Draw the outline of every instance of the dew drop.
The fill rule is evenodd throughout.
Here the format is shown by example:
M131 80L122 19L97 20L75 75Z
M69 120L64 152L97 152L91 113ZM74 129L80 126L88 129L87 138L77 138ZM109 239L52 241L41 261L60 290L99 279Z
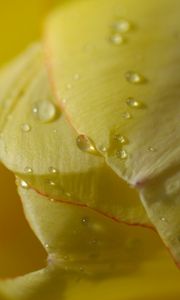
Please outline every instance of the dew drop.
M49 169L49 173L54 174L58 173L57 172L57 169L51 166L52 167L49 167L48 171Z
M31 130L31 126L27 123L24 123L21 127L24 132L29 132Z
M50 198L49 201L53 203L55 202L55 199L54 198Z
M55 182L50 180L49 183L51 186L55 186L56 185Z
M122 35L118 33L115 33L111 35L110 38L111 43L118 46L119 45L123 44L124 43L124 39Z
M152 147L148 147L148 151L151 152L155 152L156 150L156 148Z
M100 151L104 153L106 153L108 151L106 146L101 145L99 148Z
M127 32L131 29L131 25L129 21L122 19L121 19L117 21L113 24L113 28L117 31L123 33Z
M122 118L125 119L131 119L132 117L132 116L129 112L125 112L122 114Z
M126 101L127 105L132 108L142 108L143 106L142 102L139 101L131 97L129 97Z
M29 187L28 183L26 181L22 180L20 180L20 186L24 189L28 189Z
M33 109L32 109L34 117L40 121L44 123L52 121L56 116L57 112L56 108L54 104L48 100L42 100L34 105Z
M123 149L121 149L117 151L116 154L118 158L122 159L122 160L127 158L128 156L127 151Z
M47 249L49 248L49 244L46 243L45 246L46 250Z
M70 192L65 192L65 196L67 196L69 198L72 196Z
M161 217L160 219L162 222L166 222L167 221L165 217Z
M32 168L27 166L27 167L24 168L24 173L32 174L33 171Z
M128 142L128 141L127 137L126 137L122 135L118 135L118 134L114 136L114 140L118 141L120 144L127 144Z
M79 135L76 140L77 145L81 151L88 152L94 154L98 153L97 152L96 148L95 148L94 144L91 140L91 139L84 135Z
M125 73L125 77L128 82L134 84L139 84L144 82L145 81L144 77L140 74L136 72L132 71L129 71Z
M83 217L81 221L83 225L84 223L84 225L88 224L88 218L87 217Z

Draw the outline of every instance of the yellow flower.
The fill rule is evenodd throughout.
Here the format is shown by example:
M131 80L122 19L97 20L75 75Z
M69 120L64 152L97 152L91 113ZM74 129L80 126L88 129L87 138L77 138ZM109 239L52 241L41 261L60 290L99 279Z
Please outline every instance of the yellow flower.
M173 119L178 108L173 106L169 99L173 98L176 104L179 96L177 67L179 39L177 33L178 1L152 1L146 4L142 1L121 0L106 1L102 0L72 1L61 1L59 8L49 17L46 24L45 45L47 52L48 77L43 58L41 46L37 44L28 50L1 73L0 99L1 103L1 127L0 156L3 163L17 175L17 185L27 220L48 254L47 268L43 262L45 253L23 219L22 211L17 213L17 220L11 220L14 229L5 231L9 237L10 259L15 258L8 272L5 268L8 264L2 249L1 258L5 263L2 269L2 276L27 275L0 282L0 299L24 300L54 299L79 300L83 299L128 300L134 299L161 300L178 299L180 295L179 282L179 272L154 229L153 224L171 249L178 262L179 253L177 241L178 227L178 200L176 195L178 178L177 166L178 140L177 119ZM15 50L7 55L8 58L38 34L33 31L33 13L38 7L41 12L37 14L37 24L41 24L41 18L44 11L44 1L32 1L27 13L22 14L24 21L20 20L18 34L22 39ZM146 214L135 190L130 188L120 177L122 177L139 190L150 220ZM10 197L7 193L9 175L3 168L2 172L7 178L4 198ZM19 229L21 237L16 241L12 237ZM7 213L16 211L8 201ZM68 117L78 134L70 127L64 116ZM24 33L23 23L29 24L28 34ZM158 22L154 29L154 13ZM10 39L3 41L6 49ZM172 203L167 209L167 202L170 198ZM61 105L62 111L57 106L57 98ZM52 83L56 98L52 97ZM156 128L160 118L162 127ZM35 244L30 252L30 243ZM19 215L23 221L18 224ZM163 188L165 182L165 193ZM40 270L32 273L36 269Z

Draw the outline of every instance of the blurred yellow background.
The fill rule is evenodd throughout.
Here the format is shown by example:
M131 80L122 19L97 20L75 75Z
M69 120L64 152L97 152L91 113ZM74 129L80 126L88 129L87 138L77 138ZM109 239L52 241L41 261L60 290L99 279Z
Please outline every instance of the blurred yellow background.
M14 176L2 166L0 166L0 278L12 277L18 275L38 269L46 264L46 254L38 240L34 235L24 217L20 201L16 191ZM0 7L0 64L1 66L22 51L30 43L40 38L42 30L44 18L46 14L54 4L54 0L32 0L28 1L20 0L8 0L0 2Z

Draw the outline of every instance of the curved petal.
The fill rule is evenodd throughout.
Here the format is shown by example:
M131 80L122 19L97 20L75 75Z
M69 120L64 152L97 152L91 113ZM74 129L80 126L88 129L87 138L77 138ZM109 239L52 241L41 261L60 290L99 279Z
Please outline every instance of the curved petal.
M116 173L132 184L140 188L148 186L148 182L155 177L159 183L159 175L166 171L172 173L173 169L179 170L180 144L179 118L180 108L180 51L179 25L180 9L179 0L154 0L147 2L140 0L102 1L88 0L90 1L65 1L48 19L46 29L46 37L48 54L47 59L49 71L56 95L68 119L79 133L84 134L93 140L97 148L105 157L107 162ZM180 246L177 240L177 233L180 229L179 216L176 211L177 205L172 206L172 215L171 220L168 224L159 226L159 213L155 210L150 210L149 198L147 196L145 206L154 223L170 248L175 247L172 252L176 254L176 258L180 263ZM157 195L159 191L150 191L151 198L156 197L156 203L162 213L169 216L168 207L165 203L165 195L160 201ZM165 238L164 232L167 228L171 236ZM171 195L171 202L178 203L178 199ZM102 147L108 151L102 151Z
M41 193L53 198L69 202L75 202L80 205L85 205L100 211L118 220L134 224L140 224L151 225L135 191L129 188L106 164L103 157L99 155L91 155L80 150L76 144L77 135L68 125L55 104L49 86L46 72L40 60L38 65L39 69L33 79L28 83L22 97L18 98L5 124L1 135L0 148L0 156L3 163L25 181L21 181L22 185L30 185L36 189ZM36 60L33 60L32 66L36 65ZM21 79L24 73L22 72Z

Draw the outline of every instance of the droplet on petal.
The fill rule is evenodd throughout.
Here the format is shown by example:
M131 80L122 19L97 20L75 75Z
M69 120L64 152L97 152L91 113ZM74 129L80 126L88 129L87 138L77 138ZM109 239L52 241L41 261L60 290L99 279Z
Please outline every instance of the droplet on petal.
M94 144L91 140L91 139L84 135L79 135L76 140L77 145L81 151L87 152L92 154L96 154L97 152L97 151Z
M117 33L115 33L111 35L110 38L111 43L118 46L119 45L123 44L124 42L124 38L121 34Z
M32 168L27 166L27 167L24 168L24 173L32 174L31 173L33 172Z
M132 117L132 116L129 112L125 112L122 114L122 118L125 119L131 119Z
M113 28L118 32L125 33L129 31L131 28L131 23L128 21L124 19L121 19L119 20L115 22L114 21Z
M28 189L29 187L28 183L26 181L22 180L20 180L20 186L24 189Z
M142 75L136 72L133 71L129 71L125 73L125 77L128 82L133 84L137 84L144 83L145 79Z
M57 110L55 106L51 101L47 100L42 100L35 104L32 110L35 118L44 123L52 121L56 116L57 112Z
M114 140L115 140L121 144L127 144L128 142L128 141L127 137L126 137L122 135L117 134L114 136Z
M30 132L31 131L31 127L28 123L24 123L21 127L21 129L25 132Z
M122 149L121 149L117 151L116 154L118 158L123 159L121 160L127 159L128 155L126 150Z
M132 108L142 108L143 106L142 102L139 101L131 97L129 97L126 101L127 105Z
M52 174L56 174L57 173L57 169L51 166L50 168L49 166L49 172Z

